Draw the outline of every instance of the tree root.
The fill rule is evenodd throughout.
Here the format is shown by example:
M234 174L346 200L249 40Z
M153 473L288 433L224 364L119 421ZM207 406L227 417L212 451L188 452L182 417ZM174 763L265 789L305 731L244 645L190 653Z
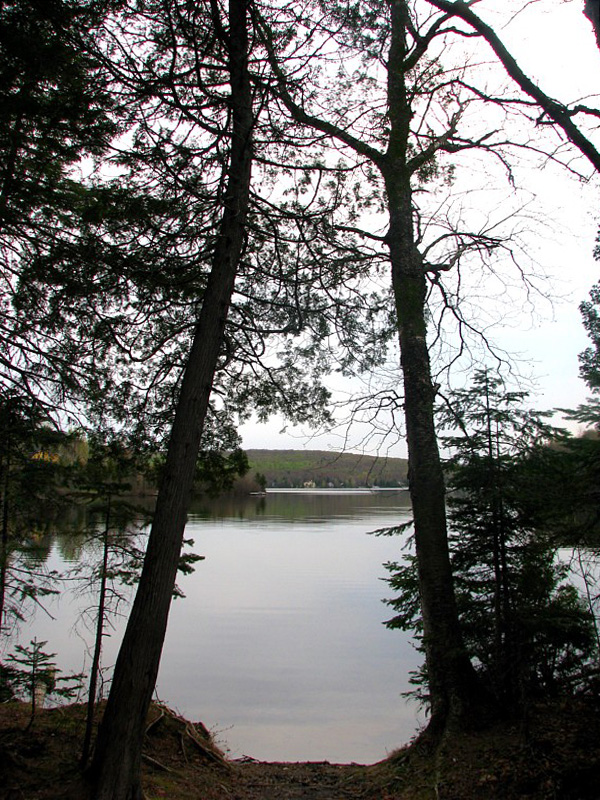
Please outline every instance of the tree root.
M153 706L158 709L160 713L158 717L147 725L145 732L145 737L149 734L154 727L156 727L165 716L165 707L160 706L158 705Z
M168 720L174 723L178 731L182 751L185 761L188 762L185 743L190 741L197 750L206 759L228 771L232 771L233 767L210 741L204 742L192 724L165 706L157 705L153 706L159 711L159 716L147 725L146 735L156 730L160 723L166 724ZM144 759L156 766L162 767L159 762L155 762L151 757L144 755Z
M229 771L233 768L217 750L204 744L199 737L195 730L189 722L186 722L185 728L185 732L200 752L210 760Z
M142 752L142 759L146 762L160 771L164 771L168 773L173 773L175 771L150 756Z

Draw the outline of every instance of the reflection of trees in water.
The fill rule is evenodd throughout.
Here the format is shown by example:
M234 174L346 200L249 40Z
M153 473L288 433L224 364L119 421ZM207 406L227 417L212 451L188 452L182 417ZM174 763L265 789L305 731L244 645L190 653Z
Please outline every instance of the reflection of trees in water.
M20 623L29 618L38 606L45 608L48 597L60 592L60 574L48 565L54 542L63 501L47 502L47 498L34 493L28 498L22 490L12 494L7 524L7 535L3 542L2 621L2 633L9 636L14 634Z
M29 525L20 537L12 541L12 551L20 553L30 564L41 565L46 563L55 548L62 560L66 562L76 562L82 559L86 551L94 551L96 547L96 533L102 529L104 522L104 513L98 504L87 504L79 502L69 502L59 509L46 510L42 507L37 508L35 514L30 514ZM147 523L147 518L139 509L128 504L124 504L113 512L114 530L124 537L138 536L141 528Z
M53 540L62 559L67 562L78 562L88 554L97 553L101 547L98 543L98 537L104 527L105 513L102 507L98 503L86 504L77 503L70 506L68 518L63 518L61 525L56 527ZM141 528L147 523L146 516L136 507L125 503L117 504L112 513L111 529L117 534L124 538L138 536Z
M193 501L190 511L190 516L198 520L208 520L227 519L248 520L264 517L277 517L284 521L290 522L306 520L329 522L333 516L342 518L358 515L363 511L387 511L391 509L408 510L410 506L410 499L407 492L355 493L348 491L317 491L311 492L296 491L280 492L268 492L266 496L258 497L225 496L218 498L197 498Z
M53 568L51 555L56 552L62 563L77 565L91 564L99 557L102 547L99 537L104 525L104 513L98 503L81 503L62 498L60 503L45 504L33 498L28 507L15 515L19 528L9 539L6 557L5 609L3 633L12 637L17 631L20 623L30 618L37 608L45 608L48 597L61 593L67 579L74 576ZM128 503L116 507L113 517L113 535L124 553L135 547L139 551L140 531L146 522L146 517Z
M238 519L246 519L261 515L266 506L266 497L224 495L216 498L204 497L195 498L192 502L189 513L191 517L203 520L213 520L225 518Z
M46 563L56 543L62 556L63 546L66 554L76 546L77 541L85 539L88 514L86 507L73 502L64 496L49 504L45 498L32 497L28 503L20 502L13 515L12 534L10 540L10 550L21 553L31 564L40 565Z
M36 609L40 607L45 609L48 598L59 593L59 584L60 576L58 572L49 569L44 562L38 563L31 560L26 552L13 551L8 553L6 569L6 580L4 588L4 609L2 635L8 637L14 635L18 630L20 624L30 618Z

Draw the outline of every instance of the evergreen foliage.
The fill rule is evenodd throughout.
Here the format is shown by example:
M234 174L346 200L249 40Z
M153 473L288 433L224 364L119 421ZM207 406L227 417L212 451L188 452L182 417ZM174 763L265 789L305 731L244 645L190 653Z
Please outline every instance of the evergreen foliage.
M530 698L574 690L586 684L585 666L595 654L596 645L592 618L576 589L566 581L568 568L556 560L556 544L531 524L532 463L539 465L532 456L562 435L546 423L543 414L524 409L527 393L506 391L501 381L486 371L477 373L470 388L455 392L440 415L440 424L449 434L442 439L452 454L446 463L450 494L448 498L451 558L461 627L467 649L483 680L505 708L515 710ZM392 575L388 582L400 597L387 601L398 613L387 625L405 630L421 626L413 555L402 564L387 564ZM421 693L425 673L414 676Z
M592 344L579 355L580 374L593 394L575 409L562 410L566 417L585 426L585 433L570 440L558 451L552 454L552 458L556 479L563 487L566 501L561 508L552 503L549 509L537 509L538 514L542 517L550 529L554 529L558 537L572 545L597 549L600 542L600 284L596 284L590 291L590 299L579 305L584 325ZM595 250L596 257L600 259L600 249ZM594 593L599 594L597 585Z
M15 696L28 699L31 704L31 713L28 728L33 724L38 706L42 703L46 696L54 696L64 698L74 698L81 686L82 674L59 676L60 671L54 661L55 654L48 653L43 649L48 642L33 639L28 646L16 645L14 654L10 654L7 658L8 665L3 666L2 680L5 692L7 688Z
M582 352L579 356L581 376L593 392L600 392L600 283L596 283L590 291L590 299L581 303L580 308L583 320L583 324L591 341L591 345ZM596 413L594 423L600 426L600 413ZM600 260L600 245L595 252L596 257Z
M42 3L31 0L15 0L1 4L0 13L0 260L0 385L53 408L59 404L64 411L66 395L83 392L83 349L78 336L69 335L74 327L68 306L74 299L74 291L53 291L57 284L56 265L59 251L77 246L80 260L88 261L95 256L81 246L80 228L82 207L87 204L89 193L77 177L81 159L100 156L118 130L114 100L108 93L105 78L87 46L107 12L118 4L109 0L87 0L78 4L69 0L52 0Z

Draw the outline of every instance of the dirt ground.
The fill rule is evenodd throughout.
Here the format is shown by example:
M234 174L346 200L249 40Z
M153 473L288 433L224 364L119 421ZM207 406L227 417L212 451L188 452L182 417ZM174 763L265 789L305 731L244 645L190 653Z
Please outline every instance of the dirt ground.
M148 721L143 760L143 783L146 800L195 800L518 800L600 800L600 705L596 699L557 701L531 710L526 719L498 724L492 729L447 737L433 753L417 742L375 765L315 763L266 763L250 759L228 760L215 746L202 723L193 724L163 706L153 706ZM28 731L30 709L25 703L0 704L0 800L85 800L87 793L78 764L85 709L78 705L41 711Z

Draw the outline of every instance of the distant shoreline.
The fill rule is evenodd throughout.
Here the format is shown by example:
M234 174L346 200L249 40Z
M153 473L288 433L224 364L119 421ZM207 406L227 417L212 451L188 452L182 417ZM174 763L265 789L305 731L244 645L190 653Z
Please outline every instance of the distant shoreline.
M246 479L258 484L262 488L272 489L339 490L357 490L370 491L372 487L378 490L388 489L401 490L406 488L408 481L408 463L406 459L382 457L352 453L338 453L316 450L260 450L250 449L246 451L250 467Z
M265 495L272 494L308 494L331 495L348 495L352 494L357 495L368 495L382 493L395 493L408 491L408 486L400 486L398 487L372 487L326 488L317 487L309 488L304 487L288 488L268 487L265 491Z

